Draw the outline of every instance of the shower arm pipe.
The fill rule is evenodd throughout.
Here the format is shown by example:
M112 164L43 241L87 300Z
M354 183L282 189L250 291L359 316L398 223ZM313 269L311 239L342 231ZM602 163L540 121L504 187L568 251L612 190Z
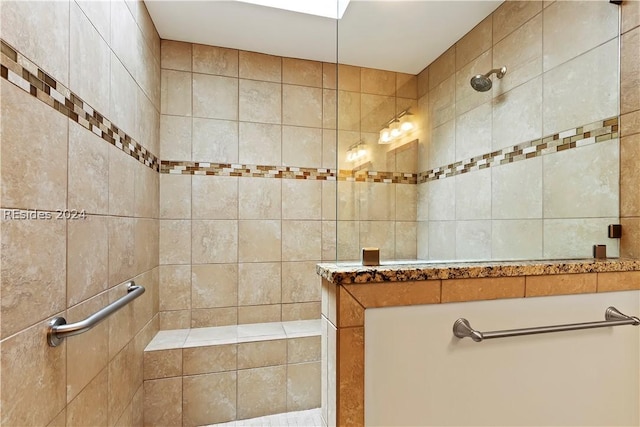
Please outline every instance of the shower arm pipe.
M605 321L601 321L558 325L529 328L483 332L478 331L472 328L468 320L460 318L455 321L453 327L453 334L458 338L463 338L468 337L478 342L488 339L511 337L537 334L578 330L617 326L627 325L640 326L640 318L623 314L614 307L608 307L605 312Z
M507 69L506 67L503 67L499 68L491 69L488 73L484 74L484 77L490 77L494 72L499 79L503 77L506 73Z
M145 288L140 285L136 285L134 281L127 282L127 294L115 301L83 320L75 323L67 324L65 317L54 317L49 323L47 335L48 346L55 347L61 344L67 337L81 334L91 329L111 315L141 295L145 292Z

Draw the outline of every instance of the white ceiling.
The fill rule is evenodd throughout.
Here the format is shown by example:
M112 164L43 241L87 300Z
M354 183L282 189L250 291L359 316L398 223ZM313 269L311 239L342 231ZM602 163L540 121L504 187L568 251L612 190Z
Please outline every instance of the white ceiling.
M413 74L417 74L501 4L502 0L441 1L421 0L352 0L342 19L338 20L228 0L199 1L171 0L167 1L145 0L147 7L161 38L266 53L281 56L347 64Z

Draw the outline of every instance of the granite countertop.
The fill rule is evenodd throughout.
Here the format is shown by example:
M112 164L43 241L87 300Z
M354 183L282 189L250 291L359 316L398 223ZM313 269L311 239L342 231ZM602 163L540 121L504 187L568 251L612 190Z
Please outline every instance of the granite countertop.
M640 271L640 260L615 258L600 260L590 259L550 260L498 261L460 262L454 261L450 262L418 261L420 260L385 262L378 266L363 266L358 263L322 263L317 265L316 272L331 283L340 284L434 280L474 278L526 276L583 273L593 273L635 271Z

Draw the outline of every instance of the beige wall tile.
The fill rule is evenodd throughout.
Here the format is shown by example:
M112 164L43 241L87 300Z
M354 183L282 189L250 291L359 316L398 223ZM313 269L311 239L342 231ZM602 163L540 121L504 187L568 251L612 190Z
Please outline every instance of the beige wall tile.
M493 68L500 68L507 65L507 73L502 79L492 78L494 85L494 95L506 92L542 73L542 13L538 15L516 30L511 34L496 44L493 51ZM528 4L537 2L509 2L503 4Z
M338 220L336 227L336 247L337 259L341 261L352 260L360 260L360 221L342 221Z
M116 363L121 365L127 363L128 358L132 345L130 343L135 334L134 327L135 318L134 317L134 308L133 304L129 304L112 315L108 324L109 328L109 348L110 370L115 369L112 364ZM125 282L109 290L108 295L110 303L124 296L127 292ZM126 383L128 388L129 380L125 376L131 373L128 371L123 371L123 376L122 383ZM126 402L121 402L120 412L126 406ZM117 356L117 361L112 360Z
M162 114L160 118L160 155L161 159L178 161L191 160L192 120L190 117L171 116Z
M287 303L295 302L320 301L320 283L315 272L315 268L316 262L282 262L282 302Z
M452 238L456 233L455 221L436 221L430 220L428 223L428 252L430 260L441 260L443 261L455 259L455 255L456 245L455 238Z
M290 58L282 58L282 83L316 87L323 87L323 64L319 62Z
M541 220L492 220L492 258L496 260L523 259L541 259L543 254L542 237L543 224Z
M182 376L183 372L183 362L182 349L170 349L172 350L144 351L144 377L145 381L155 379Z
M135 160L118 149L113 146L109 146L109 213L112 215L120 215L133 216L135 207L135 187L130 183L135 182L135 177L134 168Z
M395 233L395 222L391 220L387 221L360 221L359 239L358 249L365 247L376 247L380 249L380 259L393 259L395 256L395 242L396 238ZM359 250L357 254L361 254ZM356 258L359 259L360 255Z
M287 371L287 411L293 411L311 409L316 408L320 406L320 389L321 376L320 362L313 362L309 363L305 363L289 365Z
M159 178L157 173L142 163L136 162L134 173L134 213L136 217L158 218L159 189Z
M282 222L282 261L309 261L321 259L321 221L300 221L288 220Z
M102 426L107 425L108 419L107 394L108 386L108 369L103 369L82 391L67 407L67 413L66 426Z
M361 98L361 132L379 132L387 122L394 118L395 110L394 98L389 96L374 95L362 93Z
M279 219L281 216L281 188L283 180L275 179L253 178L244 178L239 180L239 219Z
M323 130L323 151L322 158L323 156L322 165L323 168L337 168L336 150L337 140L337 132L334 130Z
M161 77L162 81L161 88L161 110L163 114L182 116L192 116L192 77L191 73L171 70L161 70ZM196 85L196 77L194 76L194 86L199 91L202 89ZM194 99L201 99L194 96Z
M474 90L469 83L470 77L479 74L486 74L492 67L492 51L487 51L482 54L458 70L455 75L455 114L458 116L478 106L490 101L492 97L491 91L483 92L479 92Z
M568 60L577 56L617 36L618 28L619 8L612 5L607 2L578 2L580 3L557 1L543 11L544 26L543 30L544 62L544 71L549 70ZM607 56L612 59L616 56Z
M317 336L313 336L309 337L295 338L287 340L287 362L289 364L306 362L317 361L321 360L321 337Z
M363 93L390 96L395 95L396 91L396 76L393 72L369 68L361 68L361 87L360 91Z
M557 153L552 156L543 156L543 210L545 218L608 217L615 217L619 215L619 144L617 139ZM585 173L584 165L592 165L588 173Z
M100 34L105 40L110 40L110 3L104 2L78 1L77 3L87 17Z
M234 420L236 415L236 372L231 372L202 375L185 377L183 381L183 426L196 426L224 422Z
M160 220L159 231L159 260L160 264L189 264L191 261L191 231L192 225L190 221L186 220Z
M192 225L192 261L195 264L224 263L236 262L238 259L238 221L234 220L193 220Z
M229 371L233 371L237 369L237 344L224 345L204 346L188 348L183 348L183 365L184 375L193 375L220 372Z
M185 329L191 327L191 310L180 310L176 311L165 311L159 313L159 326L160 330Z
M288 125L312 127L321 128L323 115L323 91L318 88L314 88L289 85L282 85L282 123Z
M109 327L107 323L102 323L86 333L71 340L67 341L67 347L66 362L67 366L66 387L66 402L71 402L108 364ZM69 323L81 321L109 304L108 296L105 292L88 300L68 310L66 318ZM106 392L104 398L104 407L106 419ZM104 374L106 383L106 370ZM106 384L102 384L102 386L106 388Z
M492 47L493 15L490 15L482 21L457 42L455 46L456 58L456 70L460 69L478 56Z
M455 120L451 120L433 129L430 143L428 149L428 167L431 169L448 165L455 161Z
M279 220L240 220L238 228L238 262L278 262L282 260L281 253L282 227Z
M99 216L88 216L83 220L69 221L67 229L67 255L72 262L68 262L67 280L67 302L68 306L76 304L108 288L108 268L106 260L108 260L108 218Z
M505 1L493 14L493 42L496 44L508 35L520 27L537 14L542 11L542 1L532 0L530 1Z
M234 163L238 161L238 122L233 121L193 118L192 160L197 161L201 161L225 163Z
M155 106L153 102L145 95L143 91L139 91L137 112L138 114L137 120L138 128L137 130L140 144L144 146L149 151L159 156L160 147L159 142L159 125L160 115L159 108Z
M597 288L598 292L622 291L631 290L638 290L640 287L640 272L617 272L613 273L598 273L598 284Z
M331 221L322 221L322 260L330 262L331 261L336 261L336 243L337 237L336 233L337 227L337 221L333 220Z
M71 3L69 13L70 26L69 30L69 53L69 88L77 94L85 101L103 114L109 115L110 77L108 71L110 66L111 54L109 47L77 4ZM43 43L41 38L34 44ZM51 29L51 22L46 26Z
M114 424L114 422L120 418L129 405L132 398L137 388L138 383L135 378L139 375L139 381L142 382L142 365L137 366L136 359L137 359L133 342L131 342L111 360L108 367L109 373L109 388L108 392L109 418L109 424ZM142 360L142 352L138 356ZM138 367L140 371L137 372Z
M402 73L396 73L396 90L395 95L399 97L414 99L418 99L418 77L414 75Z
M239 91L239 118L243 121L263 123L280 124L282 121L282 87L280 84L247 80L241 79Z
M624 33L640 25L640 3L633 1L625 1L622 5L622 22L621 33Z
M456 56L455 49L455 45L451 47L433 62L429 66L429 90L433 90L438 85L454 74L456 70L455 63Z
M57 112L4 79L1 84L3 99L1 107L2 116L1 121L3 134L2 159L3 166L1 175L2 187L1 193L3 206L15 208L33 208L53 210L67 208L67 119ZM32 126L31 123L39 123L39 126Z
M144 427L144 388L142 383L134 395L131 405L132 409L132 421L131 425L137 427Z
M64 408L66 401L66 365L65 360L66 344L51 349L43 337L43 332L46 328L45 323L39 323L35 327L27 329L7 339L2 342L1 366L3 375L2 380L2 388L12 393L2 393L2 425L45 425L50 421ZM20 369L15 369L16 364L20 364Z
M337 307L338 312L337 317L338 326L341 328L359 326L364 326L365 318L365 307L343 286L339 286L337 289Z
M428 165L436 164L441 159L434 157L436 152L446 152L445 147L455 147L453 140L449 145L439 144L437 150L430 147L437 142L437 129L453 129L455 116L455 77L452 76L439 85L429 94L428 101L428 114L430 121L428 125L432 131L427 130L427 136L430 140L428 155ZM454 158L453 152L447 157ZM443 164L439 164L435 167L442 165ZM452 134L451 138L455 138Z
M314 320L319 318L321 313L321 306L320 302L310 302L306 303L302 303L282 304L282 321L309 320Z
M144 381L144 425L150 425L177 426L182 426L182 417L183 377L172 378Z
M595 293L597 284L597 274L564 274L562 275L528 276L525 278L526 286L526 297L573 294L584 293Z
M337 103L337 91L325 89L323 92L323 118L322 127L325 129L336 129L337 125L338 116Z
M273 304L281 302L281 286L282 268L280 262L276 263L242 263L238 264L238 297L237 301L238 305L254 305Z
M338 66L337 75L338 89L345 91L357 92L361 92L361 69L362 68L348 65L340 64Z
M160 203L159 210L160 218L165 219L191 219L191 197L192 175L159 174L159 192Z
M162 69L169 69L181 71L192 71L192 45L189 43L162 39L161 42L161 53L160 64Z
M395 259L417 259L417 243L416 239L417 233L417 223L413 221L411 222L396 222L395 227Z
M147 272L153 268L158 266L159 254L159 221L154 219L136 219L134 233L134 243L135 253L134 257L135 267L135 273L139 274Z
M620 243L620 256L627 258L640 258L640 218L621 218L620 220L624 231Z
M359 218L362 220L391 220L395 219L396 185L392 185L381 183L366 183L360 190L360 197Z
M341 89L338 93L338 104L337 109L338 113L337 122L337 126L339 130L360 131L361 109L361 97L360 93L343 91Z
M194 117L210 118L230 120L238 120L238 80L234 78L216 76L200 74L193 74L193 113Z
M486 300L523 297L525 294L525 277L510 277L507 278L458 279L446 280L442 282L442 303L461 301Z
M322 181L308 180L298 180L286 179L282 181L282 215L283 219L321 219Z
M483 170L475 171L459 175L455 177L455 218L458 220L468 220L491 219L491 172L488 168Z
M287 340L271 340L267 341L262 341L242 343L238 343L238 369L257 368L278 365L285 365L287 362Z
M280 125L239 122L239 162L243 164L262 165L280 165L281 161L282 141L282 130Z
M570 254L574 257L585 258L589 258L593 257L593 244L606 244L607 257L619 257L619 241L615 239L609 239L607 231L609 224L617 223L619 217L611 217L609 218L587 218L565 219L545 219L543 226L543 241L544 245L543 256L547 259L560 259Z
M620 109L622 114L632 111L640 109L640 28L638 28L621 36L620 69Z
M236 264L202 264L202 265L192 265L191 289L192 307L197 308L227 307L236 305L238 292L238 268Z
M290 126L282 126L282 165L301 167L322 167L322 130L315 128L296 127Z
M192 44L193 54L193 70L194 72L232 77L238 77L238 68L239 54L237 50L198 44Z
M239 306L237 310L238 314L238 324L262 323L271 322L277 322L282 320L282 308L281 304L274 304L272 305L244 306Z
M54 219L48 220L36 220L6 219L4 210L3 213L1 234L2 248L1 258L2 266L2 291L1 312L2 316L1 335L5 338L65 308L66 266L65 258L66 252L66 225L64 221ZM33 260L40 260L35 264Z
M492 114L492 108L491 103L485 103L463 114L457 116L455 123L456 127L455 142L455 157L456 161L462 161L486 153L491 152L492 124L489 118Z
M426 67L418 74L417 79L417 97L424 97L429 91L429 67Z
M191 266L187 265L161 265L159 271L160 311L187 309L191 308Z
M18 50L64 84L68 86L69 66L69 36L70 32L69 23L70 4L66 2L41 5L25 2L16 2L4 5L1 22L3 29L3 40ZM37 43L23 35L28 34L37 34L42 28L47 28L48 36L39 38ZM54 51L57 55L51 55Z
M238 323L238 313L239 309L236 307L227 307L224 308L193 309L191 313L191 328L195 328L220 326L234 325Z
M337 83L338 65L334 63L328 63L324 62L326 63L322 63L322 69L323 87L327 89L337 89Z
M110 110L112 117L108 118L120 128L130 135L138 139L136 117L137 115L139 87L134 79L135 71L131 72L123 65L118 57L112 53L110 69L111 73L110 78ZM190 115L190 100L188 106L179 95L181 89L185 89L182 85L180 79L175 76L166 76L166 81L161 78L161 82L162 86L168 88L165 97L165 102L175 102L174 108L176 113L185 113L179 115Z
M542 189L543 161L541 157L525 161L502 165L491 170L491 189L492 219L509 219L542 218ZM526 192L521 190L526 187Z
M379 284L373 285L348 285L344 286L357 300L360 304L366 308L372 308L388 306L401 305L433 304L440 302L440 287L441 285L439 280L431 280L427 281Z
M429 182L428 187L428 204L429 220L452 220L455 216L455 180L445 179L443 180L437 180Z
M239 56L239 77L242 79L248 79L265 81L278 82L282 82L282 59L281 57L252 52L240 51Z
M629 136L636 133L640 133L640 110L638 111L621 115L620 122L620 136Z
M455 229L455 242L456 246L455 259L464 260L491 259L491 220L470 220L468 221L457 221Z
M615 116L619 107L618 96L618 82L608 77L616 75L617 61L602 61L602 58L616 58L618 47L617 40L612 40L592 50L545 73L543 79L543 134L546 135L605 118ZM588 4L601 4L611 7L608 3L593 3ZM600 102L590 102L597 98Z
M238 372L238 383L237 418L242 419L251 418L270 414L286 412L286 366L269 367L244 370Z
M542 78L536 78L504 94L493 99L492 106L492 117L493 121L492 132L492 150L497 150L542 137L542 115L543 97ZM513 126L516 122L519 126ZM486 149L485 153L491 151ZM485 120L489 117L485 116Z
M210 176L200 176L194 175L192 182L192 219L238 219L238 177Z

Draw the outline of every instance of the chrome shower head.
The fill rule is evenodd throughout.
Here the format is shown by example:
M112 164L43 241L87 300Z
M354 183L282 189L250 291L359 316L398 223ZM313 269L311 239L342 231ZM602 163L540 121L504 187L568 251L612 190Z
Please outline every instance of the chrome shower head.
M497 69L493 69L485 74L479 74L475 76L471 79L470 83L473 89L480 92L485 92L491 89L492 83L490 76L495 73L497 78L500 79L506 74L507 70L506 66L501 67L503 68Z

